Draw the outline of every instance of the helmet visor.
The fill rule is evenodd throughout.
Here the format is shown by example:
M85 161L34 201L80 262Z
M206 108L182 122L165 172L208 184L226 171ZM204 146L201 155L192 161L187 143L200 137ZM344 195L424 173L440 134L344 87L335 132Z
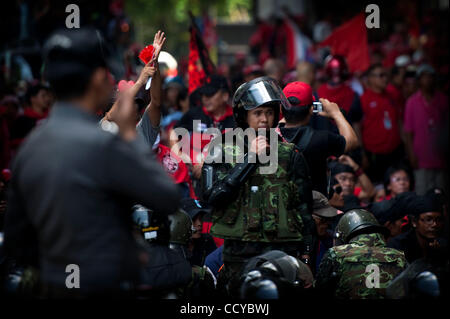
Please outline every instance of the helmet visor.
M287 99L279 86L272 80L266 80L259 81L252 84L250 86L242 95L239 99L239 104L246 110L250 110L256 108L265 104L276 102L281 103L282 107L286 109L290 109L291 105Z

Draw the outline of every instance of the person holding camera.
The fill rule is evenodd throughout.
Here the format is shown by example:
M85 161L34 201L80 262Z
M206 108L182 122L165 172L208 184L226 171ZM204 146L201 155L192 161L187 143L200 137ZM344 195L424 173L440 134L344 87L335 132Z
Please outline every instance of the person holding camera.
M330 186L333 190L330 189L329 198L332 199L332 192L338 194L343 204L340 208L343 212L367 204L374 195L375 193L374 188L370 180L364 172L352 158L346 155L342 155L337 159L328 163L331 179L339 184L339 188L333 183L330 182Z
M324 194L327 194L327 163L326 161L329 156L339 156L354 149L358 146L358 142L357 137L353 129L344 116L336 103L333 103L326 99L319 99L319 108L313 107L314 98L311 87L306 83L297 81L288 84L283 91L292 106L290 110L282 109L285 120L285 123L279 123L280 132L286 141L296 144L304 154L311 173L312 184L312 188ZM340 134L336 134L329 131L315 130L308 125L313 112L335 121ZM320 104L323 109L320 111Z

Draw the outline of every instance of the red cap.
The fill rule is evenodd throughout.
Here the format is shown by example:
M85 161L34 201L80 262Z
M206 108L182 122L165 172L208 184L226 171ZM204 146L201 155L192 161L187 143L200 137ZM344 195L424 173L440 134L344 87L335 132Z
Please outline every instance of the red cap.
M307 83L296 81L297 82L292 82L286 85L286 86L283 90L283 92L293 107L294 106L308 106L312 104L315 99L312 92L312 88ZM298 101L298 103L293 103L292 99L288 99L291 97L295 97Z
M348 78L349 74L348 67L346 62L345 57L338 55L331 56L330 54L325 60L325 71L328 77L332 79L338 76L340 81L345 80Z

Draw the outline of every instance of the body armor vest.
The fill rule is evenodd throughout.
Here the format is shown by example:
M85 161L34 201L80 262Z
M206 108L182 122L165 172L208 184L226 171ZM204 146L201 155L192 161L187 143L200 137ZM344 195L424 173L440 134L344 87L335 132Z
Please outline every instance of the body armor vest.
M211 229L211 235L221 238L255 242L283 242L302 241L303 222L299 211L300 201L296 184L291 180L290 171L290 165L294 151L294 145L290 143L278 142L278 164L275 174L261 174L259 167L256 169L244 185L239 188L236 200L225 207L216 209L213 213L213 225ZM232 155L234 159L240 154L241 150L235 145L222 145L222 151ZM222 172L222 176L218 175L219 180L225 176ZM233 167L236 163L231 164L223 164Z

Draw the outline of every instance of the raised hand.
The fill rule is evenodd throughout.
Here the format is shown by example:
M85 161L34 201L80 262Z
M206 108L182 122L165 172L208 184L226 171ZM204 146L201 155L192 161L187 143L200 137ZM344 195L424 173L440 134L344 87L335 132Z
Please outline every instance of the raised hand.
M119 129L119 133L124 139L129 141L134 139L136 136L136 109L134 105L134 94L133 90L126 90L119 93L117 103L117 108L116 108L114 121L118 125Z
M156 58L154 58L146 64L144 68L142 69L138 79L139 84L141 84L141 85L145 83L149 77L153 77L154 76L156 72L158 67L158 63L154 63L156 60Z
M318 100L322 103L323 109L323 111L318 113L319 115L333 119L337 116L342 114L341 113L339 107L336 103L332 102L331 103L328 99L322 98L321 98Z
M153 46L155 50L154 57L155 60L157 61L158 58L161 50L166 40L164 32L163 32L160 30L158 30L154 37Z
M351 167L355 170L356 170L360 167L358 165L350 156L346 155L341 155L338 160L340 163L345 164Z

